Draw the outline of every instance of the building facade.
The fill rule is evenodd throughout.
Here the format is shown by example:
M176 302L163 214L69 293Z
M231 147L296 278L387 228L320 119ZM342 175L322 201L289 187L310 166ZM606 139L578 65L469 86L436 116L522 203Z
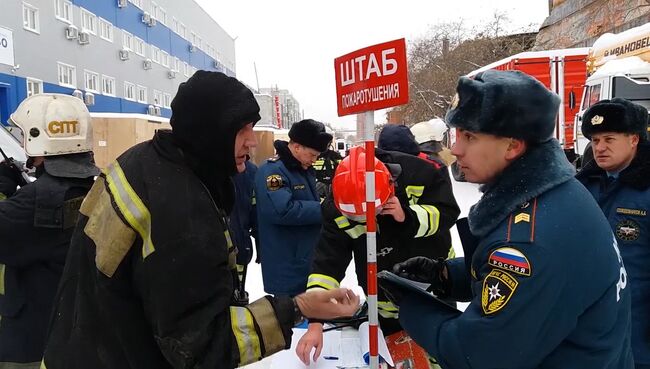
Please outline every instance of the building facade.
M256 99L260 107L260 112L261 118L260 123L282 129L289 129L292 124L301 120L302 116L299 103L288 90L273 88L260 88L259 93L255 94Z
M49 92L71 94L83 98L91 112L145 114L169 118L171 114L170 105L180 83L186 80L198 69L220 71L235 77L235 42L194 0L2 0L0 15L0 122L5 124L9 116L23 99L36 93Z

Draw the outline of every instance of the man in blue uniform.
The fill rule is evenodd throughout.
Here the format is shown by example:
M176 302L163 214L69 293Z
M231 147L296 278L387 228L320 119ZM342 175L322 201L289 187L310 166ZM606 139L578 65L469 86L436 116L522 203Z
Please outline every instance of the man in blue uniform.
M616 98L611 100L602 100L591 107L583 114L582 132L591 142L594 160L587 163L577 176L592 194L605 214L616 237L627 270L632 297L632 321L635 322L632 331L632 344L636 369L650 369L650 271L647 266L650 259L650 220L647 215L650 205L650 145L647 139L648 115L646 108L623 99Z
M10 121L15 124L23 131L25 152L29 156L28 165L36 168L37 181L28 184L24 181L19 172L6 161L0 164L0 368L38 368L43 354L50 314L82 200L93 184L94 178L99 172L92 159L92 131L90 114L82 101L70 95L50 94L38 94L24 100L11 116Z
M463 313L452 311L442 303L413 292L405 292L398 301L400 321L410 336L438 360L442 368L468 369L489 368L570 368L575 369L634 368L630 343L630 289L616 241L606 220L590 194L574 177L574 172L553 134L559 99L535 79L520 72L486 71L470 79L461 76L453 103L446 117L447 123L457 129L456 142L452 150L467 181L481 184L482 198L470 209L468 233L459 227L466 257L440 261L417 257L396 265L393 270L402 276L431 283L431 288L441 297L472 301Z
M293 124L289 132L289 142L279 140L274 143L277 155L261 165L256 176L256 193L262 270L265 291L272 294L293 296L305 291L314 248L317 242L321 225L321 215L320 200L316 187L314 170L312 166L320 154L326 150L333 136L326 132L324 124L309 118Z

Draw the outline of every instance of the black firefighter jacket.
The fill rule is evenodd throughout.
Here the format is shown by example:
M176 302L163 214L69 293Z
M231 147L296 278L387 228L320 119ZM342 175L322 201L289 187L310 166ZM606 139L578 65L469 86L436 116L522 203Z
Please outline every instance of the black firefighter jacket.
M74 368L113 369L142 368L231 368L252 362L289 346L293 314L293 304L290 299L276 299L267 296L245 307L231 306L233 283L230 269L235 265L235 254L219 203L215 203L208 190L186 164L169 131L158 131L153 140L137 145L120 156L98 179L81 206L82 215L75 232L57 296L44 362L47 369Z
M64 265L70 241L78 215L78 210L83 198L93 184L93 178L81 179L56 177L43 172L36 181L23 187L5 200L0 201L0 367L4 363L22 363L37 362L41 360L46 338L46 333L54 298Z
M399 199L406 217L403 223L396 222L392 216L381 215L377 216L377 271L391 270L394 264L415 256L425 256L431 258L447 258L451 248L450 228L454 225L460 211L453 194L448 172L438 170L429 163L415 156L399 152L376 149L376 157L389 167L395 183L395 194ZM308 282L308 288L337 288L345 275L346 268L354 255L355 268L359 284L367 295L366 250L366 223L359 223L345 217L336 209L331 195L322 203L323 225ZM397 308L385 298L381 289L378 296L380 320L383 332L386 336L397 330Z

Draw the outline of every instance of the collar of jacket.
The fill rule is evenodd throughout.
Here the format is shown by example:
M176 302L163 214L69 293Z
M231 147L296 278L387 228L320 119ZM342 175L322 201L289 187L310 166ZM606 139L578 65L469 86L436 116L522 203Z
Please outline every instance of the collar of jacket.
M170 130L158 130L154 136L153 143L155 150L164 158L178 165L189 168L198 178L206 188L212 197L216 206L227 214L231 212L234 204L235 198L234 186L230 176L225 173L221 173L214 167L208 165L203 161L180 148Z
M288 142L281 140L275 140L274 144L277 154L287 169L291 171L306 171L313 170L313 167L311 167L306 170L302 168L302 164L294 157L288 146Z
M650 187L650 142L641 142L638 146L636 155L628 167L619 173L618 182L639 190L644 190ZM598 166L595 160L592 160L584 166L584 168L575 176L578 180L583 181L595 179L598 180L605 175L605 171Z
M470 210L468 218L471 231L475 236L480 237L484 236L491 231L521 204L534 198L554 187L566 182L575 176L575 171L573 167L568 161L557 140L553 139L543 143L529 147L527 152L508 166L498 177L495 181L481 186L482 198Z

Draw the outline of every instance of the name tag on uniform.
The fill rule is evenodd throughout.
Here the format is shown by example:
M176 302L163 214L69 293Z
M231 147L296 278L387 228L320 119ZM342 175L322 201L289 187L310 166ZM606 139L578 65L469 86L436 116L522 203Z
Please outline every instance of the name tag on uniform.
M305 189L305 185L304 184L300 184L298 185L294 185L293 188L295 190L300 190Z
M617 208L616 211L619 214L629 215L642 216L646 216L646 210L638 209L621 208Z

